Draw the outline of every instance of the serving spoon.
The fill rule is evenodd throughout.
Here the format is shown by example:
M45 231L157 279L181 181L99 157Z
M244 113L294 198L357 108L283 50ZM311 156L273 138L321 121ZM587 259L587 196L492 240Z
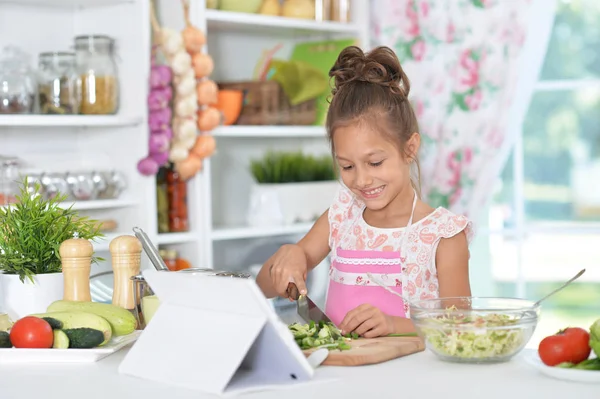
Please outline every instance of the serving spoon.
M567 281L562 285L540 299L533 304L529 310L524 311L521 315L521 320L525 317L531 317L535 319L537 318L537 312L533 309L536 309L543 301L562 290L572 283L582 275L583 275L586 269L581 269L577 274Z
M586 269L583 269L576 274L576 275L566 282L561 286L554 290L537 301L533 304L533 308L539 306L541 302L565 288L585 273Z

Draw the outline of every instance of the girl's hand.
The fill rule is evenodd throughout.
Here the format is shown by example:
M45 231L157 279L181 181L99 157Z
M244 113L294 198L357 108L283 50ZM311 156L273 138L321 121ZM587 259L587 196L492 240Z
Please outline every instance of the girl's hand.
M299 245L288 244L281 247L264 266L268 268L268 272L273 286L276 291L277 295L291 300L296 298L290 298L287 292L289 282L294 282L300 294L305 295L307 291L305 280L306 281L308 270L307 259L303 249Z
M366 338L371 338L388 335L394 333L394 320L392 316L387 315L377 308L369 304L362 304L348 312L338 327L339 327L343 334L354 332Z
M330 252L328 239L329 233L328 211L325 211L319 218L308 233L296 244L290 244L284 245L264 263L256 278L256 283L267 298L278 296L288 298L286 291L289 283L293 281L301 294L307 294L306 283L307 273L319 264Z

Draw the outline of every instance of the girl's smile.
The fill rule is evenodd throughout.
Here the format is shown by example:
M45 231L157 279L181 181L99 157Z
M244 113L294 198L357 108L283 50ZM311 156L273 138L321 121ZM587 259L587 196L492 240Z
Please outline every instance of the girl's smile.
M382 195L383 192L386 186L382 185L373 189L368 189L360 190L361 196L366 200L370 200L375 199Z

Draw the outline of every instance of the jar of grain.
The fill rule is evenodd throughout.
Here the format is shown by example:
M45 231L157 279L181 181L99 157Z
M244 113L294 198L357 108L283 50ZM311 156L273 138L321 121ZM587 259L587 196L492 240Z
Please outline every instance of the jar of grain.
M351 0L331 0L331 6L330 17L332 21L335 21L345 23L351 23Z
M75 54L67 52L45 52L39 54L38 67L39 71L38 88L40 114L58 114L62 115L79 113L79 77L76 68Z
M100 115L115 114L119 106L119 88L118 73L114 53L114 40L108 36L100 35L87 35L75 37L75 46L78 70L81 82L81 96L80 113Z

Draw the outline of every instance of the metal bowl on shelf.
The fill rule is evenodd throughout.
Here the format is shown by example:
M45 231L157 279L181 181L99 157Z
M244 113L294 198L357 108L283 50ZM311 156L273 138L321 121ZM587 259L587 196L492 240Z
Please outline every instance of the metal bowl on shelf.
M103 199L117 199L128 186L124 173L114 170L105 171L95 170L90 171L43 172L39 173L29 173L25 175L28 179L28 191L33 194L36 183L40 184L40 193L47 199L51 199L60 194L66 195L68 201L85 201Z
M70 195L72 198L78 201L94 200L97 196L97 188L91 173L87 172L66 172L64 178L67 184Z
M43 194L46 199L52 199L61 194L70 194L69 187L67 182L62 174L56 173L48 173L44 172L39 177Z
M98 172L94 174L99 186L98 195L98 199L115 199L119 197L128 186L125 175L121 172L114 170L110 171Z

